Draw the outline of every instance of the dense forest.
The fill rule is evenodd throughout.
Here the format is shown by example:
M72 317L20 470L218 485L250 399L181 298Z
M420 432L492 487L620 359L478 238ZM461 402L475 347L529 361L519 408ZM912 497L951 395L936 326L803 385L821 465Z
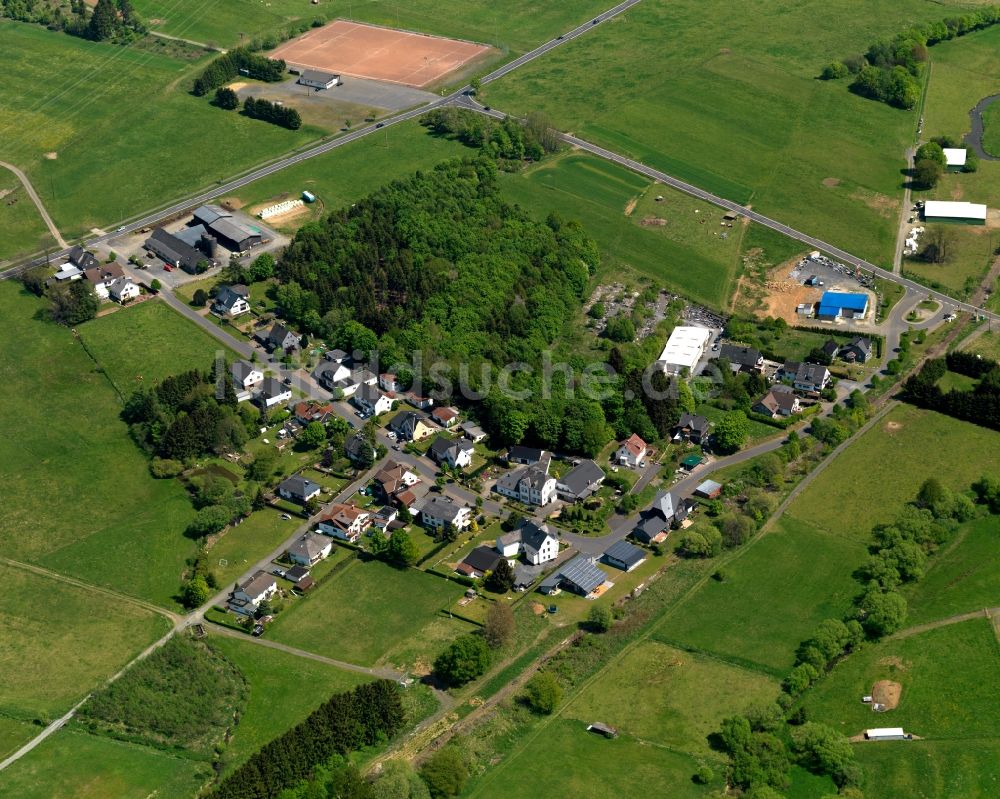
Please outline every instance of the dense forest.
M558 151L563 144L546 116L538 112L531 113L523 120L508 116L501 121L473 111L452 107L444 107L429 112L420 118L420 123L438 135L454 138L467 146L481 150L484 154L499 160L501 164L516 164L525 160L541 160L545 155Z
M223 735L247 697L245 678L233 663L210 645L186 636L174 636L165 645L134 665L117 680L94 694L79 710L79 717L88 727L130 740L137 740L163 747L176 747L208 755Z

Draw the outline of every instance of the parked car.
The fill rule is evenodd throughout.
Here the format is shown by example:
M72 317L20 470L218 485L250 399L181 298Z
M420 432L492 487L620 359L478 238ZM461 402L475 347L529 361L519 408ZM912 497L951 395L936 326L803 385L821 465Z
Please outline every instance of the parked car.
M279 568L275 568L271 570L272 575L282 578L284 578L286 573L283 569Z
M281 519L286 521L291 520L291 516L286 513L281 514Z

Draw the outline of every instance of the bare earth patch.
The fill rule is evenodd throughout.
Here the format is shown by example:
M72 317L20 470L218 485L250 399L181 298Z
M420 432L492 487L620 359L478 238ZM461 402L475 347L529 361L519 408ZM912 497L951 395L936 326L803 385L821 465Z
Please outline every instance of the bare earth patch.
M892 218L898 213L899 207L899 201L882 194L870 192L856 192L851 195L851 199L863 201L865 205L885 218Z
M239 197L225 197L219 203L230 210L238 210L244 207L244 203Z
M630 216L634 211L637 204L638 198L632 198L626 205L624 212L625 216Z
M640 221L640 225L646 227L661 227L667 225L667 220L663 218L651 216L647 216Z
M822 183L824 186L831 187L836 187L841 183L840 179L830 177L823 179Z
M718 52L722 55L726 55L731 54L731 49L726 47L722 47L724 48L720 48Z
M894 421L890 421L886 423L885 428L886 432L890 433L894 433L902 428L902 424L898 422Z
M903 660L896 656L886 656L878 661L878 665L891 666L902 671L907 671L911 664L903 661Z
M871 694L874 703L881 705L886 710L892 710L897 707L901 697L901 693L902 689L900 684L890 680L880 680L874 684Z
M756 311L760 318L772 317L784 319L789 325L795 325L801 322L795 310L799 304L814 303L820 299L823 289L815 287L809 287L797 281L788 280L788 276L798 263L801 257L797 256L771 269L764 283L766 293Z
M45 152L44 157L49 160L56 160L58 157L58 153L55 151Z

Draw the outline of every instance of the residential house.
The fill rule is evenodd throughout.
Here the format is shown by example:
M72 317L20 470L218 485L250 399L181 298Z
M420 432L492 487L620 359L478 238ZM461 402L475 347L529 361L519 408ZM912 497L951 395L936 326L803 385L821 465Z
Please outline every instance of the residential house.
M366 416L377 416L390 410L394 400L392 396L383 392L379 388L362 382L350 401Z
M459 413L454 407L440 406L434 409L431 413L431 418L444 428L449 429L458 423Z
M793 380L793 387L804 392L817 393L825 389L832 377L825 366L811 363L800 363Z
M341 349L333 349L325 352L323 357L328 361L339 364L343 364L349 362L351 359L348 353Z
M294 416L303 426L317 421L325 424L335 413L335 409L333 403L322 403L315 401L298 402L294 408Z
M234 362L231 366L230 370L236 395L239 401L245 401L250 399L253 392L261 386L264 380L264 374L248 361L242 360Z
M286 570L284 575L285 579L300 587L300 584L309 577L310 571L308 567L297 564Z
M431 435L435 431L427 422L425 417L413 411L403 410L398 412L388 424L388 430L396 434L398 441L419 441Z
M556 478L549 476L548 471L551 457L547 453L542 460L535 464L511 472L501 477L495 484L495 490L502 495L515 499L523 503L542 507L549 504L556 496Z
M472 443L464 439L452 439L442 433L432 444L427 454L436 462L440 464L446 464L453 468L465 469L471 464L474 451Z
M411 391L406 394L406 398L409 403L418 409L425 410L433 406L434 402L432 397L419 395L412 391Z
M238 285L224 286L220 287L212 306L212 311L218 315L232 318L250 312L249 295L249 290L245 285Z
M273 597L278 591L277 583L274 577L259 569L252 576L242 583L237 585L228 602L229 609L242 615L251 616L255 614L260 603Z
M525 465L532 465L538 463L546 454L545 450L518 445L510 447L506 458L509 463L515 463Z
M329 554L332 548L332 544L329 539L311 532L307 532L289 547L286 554L293 563L304 566L312 566L319 561L325 559Z
M733 372L762 372L764 368L764 358L761 352L754 348L730 344L723 344L720 349L718 358L729 360Z
M123 305L139 297L141 292L139 286L133 282L131 278L126 276L114 279L107 287L109 298Z
M392 460L387 460L374 476L374 480L385 500L392 501L398 493L412 487L420 482L419 477L406 467Z
M872 340L862 337L857 337L847 344L840 348L839 357L843 360L850 363L865 363L873 356Z
M839 346L837 342L831 338L824 342L824 343L820 348L820 352L831 361L837 356L839 350Z
M351 371L350 379L358 385L366 385L374 387L377 386L378 380L378 376L369 370L364 368Z
M559 569L560 583L569 590L584 596L591 594L608 580L607 575L596 566L594 558L586 555L579 555Z
M529 564L537 566L557 558L559 553L559 541L546 524L539 525L532 521L526 521L521 527L514 531L498 536L496 543L496 550L505 558L517 557L521 554Z
M686 442L696 445L700 445L707 441L711 424L705 416L683 413L672 431L671 437L673 442L677 443Z
M119 279L124 277L124 270L116 263L101 265L94 265L84 270L83 275L91 284L96 294L100 300L108 300L110 296L109 289L112 283Z
M569 502L575 502L587 498L597 490L606 477L604 470L594 460L582 460L572 469L557 481L556 490L559 498Z
M321 486L299 475L293 475L280 483L278 487L278 494L283 498L303 504L318 496L321 491Z
M641 543L651 544L659 542L666 538L670 528L684 521L689 513L689 508L686 502L682 500L676 500L670 492L662 491L656 495L650 508L641 515L640 520L631 535Z
M797 361L787 360L775 371L775 380L783 382L792 382L797 374L802 363Z
M629 438L620 443L615 455L614 461L619 464L631 467L637 467L644 462L648 449L646 442L634 432Z
M255 337L270 354L280 349L286 354L299 349L301 342L301 337L283 324L276 323L266 332L257 332Z
M758 400L752 408L754 412L767 416L773 419L790 416L801 411L800 399L788 386L779 383L772 386L768 393Z
M474 579L482 578L488 572L492 572L500 561L501 557L495 550L487 546L478 546L471 551L456 568L457 572Z
M292 394L291 389L280 381L270 376L266 376L260 386L260 391L257 397L257 401L263 408L268 409L286 402L291 399Z
M639 566L646 558L646 554L643 550L624 540L619 540L605 551L603 557L606 563L623 571L630 572Z
M372 519L372 524L384 531L388 529L391 525L397 521L399 515L399 511L391 505L383 505L374 515Z
M467 506L457 502L449 496L435 495L432 499L424 504L420 511L421 523L426 527L433 529L440 529L450 524L458 530L464 530L470 525L472 510Z
M312 373L312 377L325 389L332 392L339 388L338 383L344 381L350 377L351 372L349 368L341 362L329 359L329 353L327 353L327 357L316 366Z
M461 424L460 429L462 430L464 437L468 439L474 443L478 443L486 439L486 435L485 431L477 425L470 421Z
M423 482L418 482L410 486L400 489L393 495L392 500L401 508L406 508L412 514L419 514L424 500L429 491L429 486Z
M381 373L378 378L378 386L384 391L394 393L402 392L402 385L395 374L389 373Z
M320 532L355 544L370 524L371 512L350 504L336 503L330 507L327 514L320 519L317 526Z
M100 266L98 259L91 253L87 251L80 245L76 245L70 249L68 256L70 263L82 271L86 271Z
M368 441L362 433L359 432L346 439L344 446L345 455L354 463L366 463L371 464L375 461L377 454L375 447Z

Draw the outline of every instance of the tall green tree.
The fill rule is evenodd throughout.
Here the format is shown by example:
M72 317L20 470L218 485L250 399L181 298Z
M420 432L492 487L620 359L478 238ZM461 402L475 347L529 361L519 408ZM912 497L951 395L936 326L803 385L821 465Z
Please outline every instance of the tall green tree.
M88 27L88 37L95 41L104 41L112 38L118 30L119 25L118 12L115 6L114 0L97 0Z

